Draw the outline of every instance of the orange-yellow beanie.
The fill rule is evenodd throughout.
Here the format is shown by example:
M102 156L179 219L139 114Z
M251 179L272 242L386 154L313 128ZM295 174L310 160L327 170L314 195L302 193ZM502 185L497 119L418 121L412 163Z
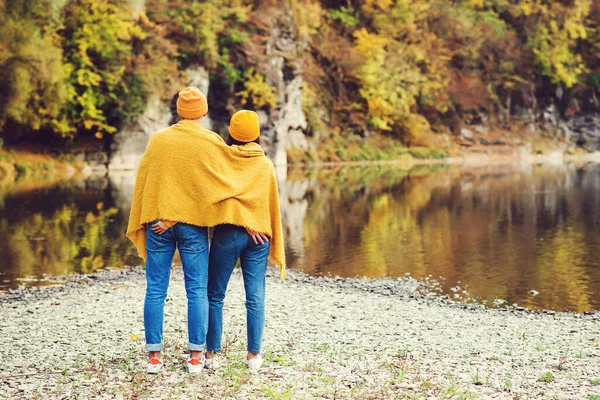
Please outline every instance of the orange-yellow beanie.
M179 93L179 96L177 102L177 112L183 119L197 119L202 117L208 113L208 104L206 96L196 87L187 87Z
M251 142L257 139L260 135L260 130L259 117L256 112L247 110L240 110L233 115L230 122L229 133L232 138L240 142Z

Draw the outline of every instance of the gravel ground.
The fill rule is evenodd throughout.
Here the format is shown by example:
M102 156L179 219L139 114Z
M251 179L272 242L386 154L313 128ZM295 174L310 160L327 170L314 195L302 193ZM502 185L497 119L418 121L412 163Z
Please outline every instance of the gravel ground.
M237 270L232 278L225 308L226 345L220 370L192 376L185 373L186 331L186 302L181 269L175 267L166 308L165 335L166 341L165 354L166 370L157 376L146 376L142 308L145 286L143 270L134 268L126 271L111 271L86 277L72 277L61 283L63 287L15 291L0 296L3 319L0 323L0 398L107 398L172 398L291 399L314 398L401 399L405 398L600 399L600 314L542 313L524 312L512 309L493 310L474 305L464 305L421 291L429 285L409 278L385 280L311 278L293 272L286 284L269 275L267 293L267 322L263 351L265 363L260 372L249 374L243 363L245 352L245 314L241 274Z

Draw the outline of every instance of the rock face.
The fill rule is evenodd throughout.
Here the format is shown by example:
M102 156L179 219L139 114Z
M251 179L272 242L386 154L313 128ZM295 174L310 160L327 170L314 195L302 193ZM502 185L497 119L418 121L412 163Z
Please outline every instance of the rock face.
M150 137L156 132L169 126L177 121L176 108L174 102L167 102L160 99L158 95L153 95L149 100L145 113L135 122L127 126L115 135L111 148L111 155L108 169L114 171L135 170L144 152ZM207 94L209 90L209 73L203 67L196 66L186 69L188 86L197 86L203 93ZM202 124L205 128L214 130L217 125L210 117L210 106L209 113L207 117L202 120Z
M267 154L277 166L287 164L286 148L308 148L309 144L304 134L307 127L307 120L302 107L302 90L303 80L301 75L303 63L302 53L307 47L306 39L296 37L294 22L290 12L280 14L271 27L271 36L266 45L266 55L268 60L265 73L266 82L274 89L276 96L276 107L264 113L264 122L261 129Z
M208 96L210 85L209 74L207 70L201 66L194 66L187 69L186 72L188 79L188 86L195 86L199 88L204 94ZM210 102L209 104L209 111L207 117L202 120L202 126L207 129L212 130L217 130L218 125L211 118L211 113Z
M136 169L152 134L159 130L169 126L173 116L169 106L162 101L158 95L152 95L148 102L147 108L143 115L136 121L126 126L114 136L111 148L111 154L108 168L111 170L132 170Z
M589 152L600 150L600 114L588 114L572 117L567 123L569 139Z
M146 9L145 4L145 0L127 0L127 2L131 11L133 17L137 18L140 14L144 13Z
M285 241L288 248L292 250L293 254L299 264L303 263L305 249L304 242L305 236L304 232L305 220L308 210L308 204L307 193L317 184L315 180L303 179L305 180L293 180L289 181L280 173L277 174L279 191L281 212Z

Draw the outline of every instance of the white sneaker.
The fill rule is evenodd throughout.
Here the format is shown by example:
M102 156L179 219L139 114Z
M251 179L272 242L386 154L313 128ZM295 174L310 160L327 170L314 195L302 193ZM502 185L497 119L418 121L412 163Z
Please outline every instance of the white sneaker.
M163 363L161 362L159 358L155 357L151 358L147 361L147 373L150 374L155 374L159 372L163 367Z
M206 356L202 355L201 359L196 358L192 358L191 355L188 355L187 362L187 369L188 373L201 373L205 365L205 357Z
M216 356L211 356L213 357L207 358L205 360L205 367L206 369L215 370L219 368L220 366L219 360L218 360Z
M246 363L247 365L250 370L258 370L262 366L263 360L262 356L260 354L255 358L250 359L248 360L247 358Z

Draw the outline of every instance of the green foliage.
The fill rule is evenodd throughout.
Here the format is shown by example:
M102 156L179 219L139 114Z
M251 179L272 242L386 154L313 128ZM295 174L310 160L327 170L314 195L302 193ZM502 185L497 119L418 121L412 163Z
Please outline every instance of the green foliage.
M31 172L31 167L27 165L21 164L15 164L15 168L18 174L27 175Z
M52 126L66 100L66 95L63 85L62 52L52 35L53 22L50 17L52 13L52 1L23 0L6 3L0 0L0 129L8 119L36 130L46 127Z
M549 383L553 381L553 376L551 372L546 372L546 373L539 377L538 380L540 382L544 382Z
M161 48L157 55L152 54L159 46L156 39L156 27L143 16L136 20L130 11L115 0L76 0L53 2L47 1L19 0L0 13L2 37L0 41L0 91L3 95L0 104L0 126L8 122L26 132L51 132L67 139L81 133L91 133L100 138L105 134L115 132L124 121L141 114L150 91L159 91L169 83L176 68L169 58L173 51L168 48ZM157 79L162 74L168 76Z
M64 28L59 33L63 39L64 55L64 70L69 79L67 88L69 104L67 112L69 121L77 121L77 125L70 124L62 134L67 135L74 133L77 128L95 132L96 136L100 138L107 133L114 133L117 129L115 125L130 115L139 114L143 109L144 94L129 89L135 87L135 76L126 68L133 55L132 41L137 40L144 40L144 32L132 21L129 12L107 1L81 0L72 0L65 8Z
M248 21L252 2L245 0L208 0L202 1L196 0L183 2L171 0L149 0L147 6L150 19L166 25L168 31L167 38L178 44L178 59L185 66L195 63L199 63L210 69L215 68L224 58L228 61L224 50L228 50L235 45L248 40L248 33L243 29Z
M599 88L595 78L599 72L600 6L589 0L578 0L570 2L551 2L540 0L513 2L506 0L467 0L450 3L444 0L422 1L396 0L364 0L356 10L343 5L325 8L324 20L318 27L315 39L334 41L336 36L349 36L353 44L350 56L344 48L345 60L360 59L349 69L322 68L321 81L333 80L332 75L350 87L355 85L359 98L339 92L334 102L359 104L363 101L364 117L370 130L389 131L406 142L427 144L431 129L420 118L432 121L444 121L450 116L468 119L480 117L481 113L509 116L517 101L521 107L532 108L544 103L557 103L550 97L555 92L551 86L582 89L569 91L568 96L576 95L584 90L596 92ZM336 52L318 53L320 65L345 62L336 58ZM316 91L324 86L312 83L311 90ZM312 43L318 51L324 44Z
M547 2L539 0L535 1L522 3L521 7L524 17L537 20L535 34L529 38L529 45L534 53L537 64L541 67L543 75L550 77L553 83L563 84L567 87L571 87L578 83L579 77L587 70L582 55L576 52L577 41L588 39L588 29L585 24L593 0L574 0L572 4L566 5L559 2Z
M327 17L333 21L337 21L345 28L354 28L360 21L354 16L355 10L351 7L342 7L339 9L335 9L331 10L327 13Z
M424 123L414 113L420 103L429 105L443 113L446 109L445 95L447 84L447 73L443 63L449 54L437 44L438 38L430 32L416 29L418 23L426 23L428 5L419 2L401 1L394 3L386 1L367 1L362 8L363 13L371 22L372 28L363 27L354 32L356 51L364 57L364 61L358 73L358 77L361 83L360 93L367 103L371 124L377 129L407 133L410 138L420 137L423 130L428 130L428 123Z

